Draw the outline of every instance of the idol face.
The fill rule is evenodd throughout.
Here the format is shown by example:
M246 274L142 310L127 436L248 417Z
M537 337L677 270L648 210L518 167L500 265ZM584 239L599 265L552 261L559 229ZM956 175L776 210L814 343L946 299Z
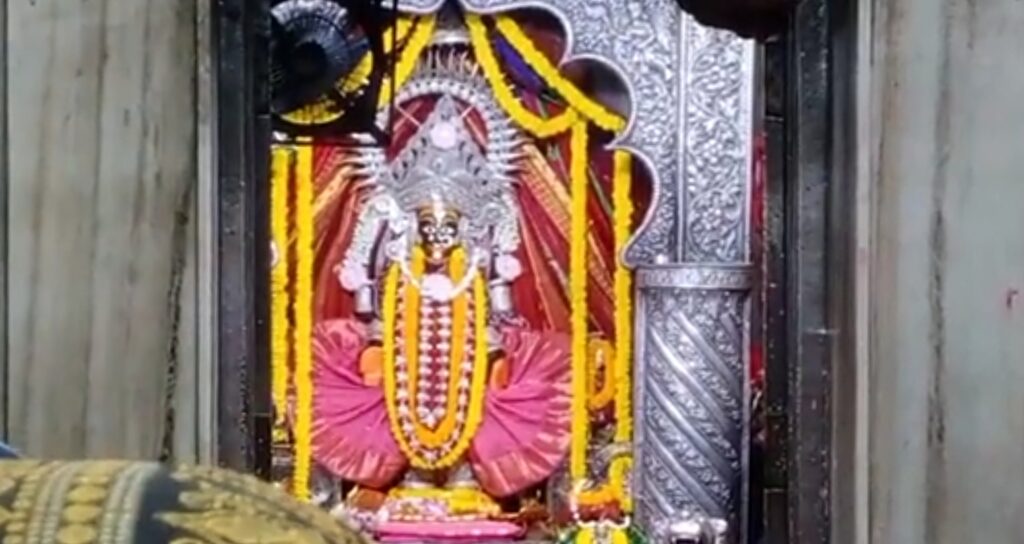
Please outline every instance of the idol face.
M420 210L417 214L417 230L421 244L426 253L428 262L432 264L441 264L447 260L453 250L458 246L460 239L460 225L461 215L456 211L441 205L436 204Z

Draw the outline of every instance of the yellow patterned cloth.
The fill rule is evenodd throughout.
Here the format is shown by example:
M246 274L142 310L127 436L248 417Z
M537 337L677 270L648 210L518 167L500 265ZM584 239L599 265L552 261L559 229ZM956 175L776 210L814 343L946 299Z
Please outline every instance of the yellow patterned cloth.
M90 461L66 462L0 461L0 544L318 544L366 544L360 536L317 508L299 503L275 488L254 478L219 469L195 467L173 469L155 463Z

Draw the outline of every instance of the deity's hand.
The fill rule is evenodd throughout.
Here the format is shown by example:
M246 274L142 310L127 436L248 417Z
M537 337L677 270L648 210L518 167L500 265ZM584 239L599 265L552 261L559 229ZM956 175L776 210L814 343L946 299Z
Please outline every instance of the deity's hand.
M383 351L380 346L371 344L362 351L359 360L359 370L365 385L373 387L380 386L382 381L383 355Z

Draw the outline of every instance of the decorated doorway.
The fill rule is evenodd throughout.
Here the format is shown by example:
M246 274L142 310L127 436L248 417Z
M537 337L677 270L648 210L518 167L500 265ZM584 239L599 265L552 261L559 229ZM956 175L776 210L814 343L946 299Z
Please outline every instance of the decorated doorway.
M691 532L737 542L745 531L751 389L750 316L755 59L753 44L694 23L668 1L549 2L411 0L385 32L394 66L382 85L375 122L386 139L326 136L319 130L344 113L337 96L364 86L368 72L354 71L332 93L277 118L269 170L269 389L272 393L271 476L293 494L322 505L380 539L435 541L456 536L478 540L683 538Z

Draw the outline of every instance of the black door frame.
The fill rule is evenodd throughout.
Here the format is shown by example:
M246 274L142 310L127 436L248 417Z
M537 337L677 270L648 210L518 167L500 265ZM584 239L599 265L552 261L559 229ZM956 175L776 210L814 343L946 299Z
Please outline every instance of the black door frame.
M855 255L854 158L855 126L856 0L801 0L792 14L788 32L765 45L765 121L767 158L764 289L762 293L766 372L765 403L768 437L765 471L765 542L822 544L851 541L854 503L853 469L855 364L853 296Z
M268 304L269 251L269 216L267 212L270 144L269 90L266 84L269 53L269 0L214 0L212 13L216 126L215 132L217 257L215 274L217 285L217 356L216 417L217 460L219 465L267 477L270 472L270 439L272 424L269 366Z

